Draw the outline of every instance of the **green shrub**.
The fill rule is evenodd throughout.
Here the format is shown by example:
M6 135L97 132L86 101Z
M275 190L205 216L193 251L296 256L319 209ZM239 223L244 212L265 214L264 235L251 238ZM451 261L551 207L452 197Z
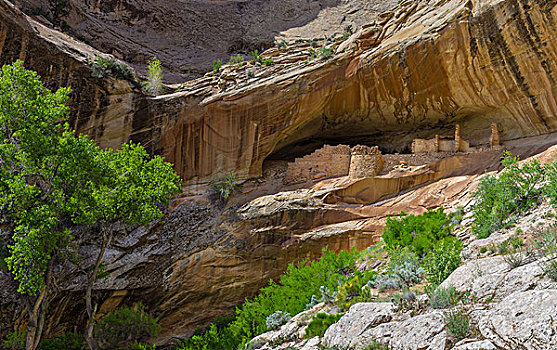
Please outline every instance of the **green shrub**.
M372 343L362 350L389 350L389 347L380 343L379 343L374 340Z
M277 43L278 48L286 48L288 46L288 42L284 40L281 40L281 41Z
M214 193L216 193L219 198L221 202L225 203L229 199L232 194L238 190L238 186L233 172L226 176L224 180L220 181L213 180L211 184L212 189Z
M97 55L94 59L89 61L89 64L91 68L91 75L96 78L106 78L110 76L116 77L128 80L134 82L138 82L133 71L129 66L123 63L116 60L113 56L109 55Z
M162 81L163 75L161 62L154 56L149 62L148 67L148 77L145 83L145 87L148 93L155 96L160 94L162 87Z
M305 338L308 339L318 336L322 338L329 326L330 326L338 321L344 314L334 314L318 313L307 326L305 332Z
M26 341L26 335L27 335L26 331L18 331L16 332L10 332L7 334L2 342L3 348L9 349L12 350L21 350L25 349Z
M230 62L226 63L230 65L244 62L244 57L241 55L239 54L235 56L231 56L229 61Z
M339 284L346 280L346 275L355 270L356 260L362 255L355 250L340 252L338 255L331 251L324 250L321 259L308 263L304 260L296 265L291 263L278 282L271 281L267 287L261 289L259 294L255 298L246 300L243 305L235 310L235 320L222 329L218 329L213 324L204 334L185 339L177 349L182 350L236 350L240 347L244 347L247 342L254 337L267 331L266 318L278 309L293 315L300 313L312 299L316 295L320 295L322 290L335 290Z
M135 342L131 344L126 350L156 350L156 346L154 345L143 344L141 343Z
M537 159L519 166L518 159L507 152L502 161L505 169L497 175L486 175L481 181L473 195L476 200L473 214L474 218L472 229L478 238L486 238L492 233L500 229L505 228L514 223L519 215L531 208L539 202L542 192L551 193L551 184L542 189L540 185L544 179L544 168ZM555 185L557 190L557 180Z
M274 64L274 63L273 59L265 59L264 61L263 59L263 64L266 66L270 66Z
M319 49L319 53L321 57L326 58L330 58L332 56L333 52L333 50L331 48L323 47Z
M134 341L141 341L157 335L160 329L157 319L148 314L142 304L139 303L130 308L124 307L112 312L98 323L95 327L95 336L101 349L115 349L129 346Z
M460 266L461 262L460 254L462 250L462 242L454 237L446 237L444 240L438 241L430 252L426 256L423 264L426 274L426 278L431 284L438 285L446 279L454 270Z
M371 301L371 291L369 287L370 282L377 276L377 272L371 270L363 271L357 271L354 272L354 276L344 283L339 285L334 300L334 304L342 310L348 310L354 303ZM322 300L327 302L327 293L322 293Z
M454 287L451 286L447 288L438 287L433 290L429 295L429 305L434 309L445 309L449 307L457 304L460 298L460 296L456 291Z
M430 251L437 242L449 236L455 222L452 214L447 216L441 207L436 210L429 210L421 215L406 215L403 211L398 218L396 217L387 218L385 230L382 237L387 247L390 251L396 250L400 247L407 247L419 257L422 257Z
M262 56L260 55L258 50L254 50L248 54L248 56L251 62L255 63L257 62L261 63L262 61Z
M445 325L448 335L455 338L459 340L465 338L468 334L470 326L470 316L463 310L455 310L453 311L449 311L444 313L444 319Z
M68 332L61 335L54 337L46 339L41 340L37 350L58 350L62 349L67 350L86 350L87 348L84 337L82 334L72 332Z
M215 75L219 70L222 66L222 61L219 59L214 61L213 60L212 65L213 67L211 75Z

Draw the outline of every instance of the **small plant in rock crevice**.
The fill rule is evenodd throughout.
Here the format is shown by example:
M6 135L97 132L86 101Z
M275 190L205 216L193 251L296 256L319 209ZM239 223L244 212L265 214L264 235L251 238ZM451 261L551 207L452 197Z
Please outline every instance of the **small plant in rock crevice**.
M226 176L223 180L219 181L214 180L210 183L213 191L218 197L221 202L226 203L233 193L238 190L238 185L235 177L234 172L231 171L229 175Z
M148 67L148 75L147 80L144 85L148 93L155 96L160 94L162 89L162 81L163 75L161 62L155 57L152 57L149 62Z
M116 60L113 56L109 55L97 55L93 60L89 60L89 64L91 68L91 76L95 78L106 78L112 76L128 80L133 82L137 84L137 79L134 74L132 69L127 65L123 63Z
M456 310L448 311L443 314L445 325L448 335L455 338L459 340L464 339L468 335L470 328L470 317L468 313L462 309L458 309Z
M213 67L211 75L215 75L219 70L222 66L222 61L219 59L216 60L212 62L212 64Z
M429 305L434 309L445 309L457 304L460 299L460 295L456 291L454 287L451 286L447 288L439 287L435 288L432 292L429 293Z

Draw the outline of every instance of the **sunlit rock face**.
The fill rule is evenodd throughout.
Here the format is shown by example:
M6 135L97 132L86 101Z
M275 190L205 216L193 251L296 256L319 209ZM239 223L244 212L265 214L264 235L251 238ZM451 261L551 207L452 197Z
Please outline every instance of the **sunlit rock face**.
M274 153L310 140L344 140L359 137L388 151L408 149L413 137L429 137L459 122L463 138L475 145L489 142L491 123L498 123L503 140L547 133L557 129L555 72L557 67L555 3L551 1L456 1L404 1L396 10L379 17L372 30L360 31L338 48L339 53L330 60L297 61L265 77L265 71L246 81L245 75L225 70L220 77L208 77L188 84L180 93L148 103L134 117L142 127L131 136L150 144L169 158L187 182L206 181L216 173L225 173L233 170L241 177L259 176L265 159ZM227 79L237 80L237 84L227 84Z

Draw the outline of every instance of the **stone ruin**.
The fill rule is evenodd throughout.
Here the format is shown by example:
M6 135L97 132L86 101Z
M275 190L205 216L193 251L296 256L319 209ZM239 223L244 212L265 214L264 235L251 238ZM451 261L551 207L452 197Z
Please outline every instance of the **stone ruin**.
M380 151L377 146L371 147L359 145L355 146L351 149L348 145L342 145L334 146L326 145L312 153L301 158L296 158L294 162L288 164L284 180L285 184L309 181L331 177L349 176L353 178L371 177L376 175L382 170L384 162Z
M348 175L352 178L356 178L373 177L380 173L383 168L384 162L382 154L377 146L371 147L358 145L351 148L351 155L350 166Z
M472 150L468 142L464 140L460 137L460 127L457 123L455 130L454 138L449 138L443 137L436 135L434 139L414 139L412 143L412 153L416 154L423 153L450 152L467 152Z
M447 137L436 135L434 139L414 139L412 145L412 153L416 154L425 153L450 152L468 152L476 150L476 148L470 146L469 142L464 140L460 136L460 126L457 124L455 128L455 132L454 139ZM489 141L490 149L495 150L503 148L500 136L497 123L492 123L491 128L491 136Z

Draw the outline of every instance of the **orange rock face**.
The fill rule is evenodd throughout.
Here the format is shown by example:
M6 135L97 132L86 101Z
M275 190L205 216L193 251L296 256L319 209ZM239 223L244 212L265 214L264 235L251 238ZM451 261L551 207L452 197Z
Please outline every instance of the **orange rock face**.
M368 135L369 142L391 150L409 147L412 138L419 136L432 137L441 126L453 127L457 122L461 125L460 135L473 145L489 143L491 122L498 123L504 132L500 134L502 141L551 132L557 129L556 77L557 65L557 27L554 22L557 11L554 2L538 1L526 4L514 0L496 1L439 1L407 1L402 3L396 12L386 14L376 25L380 30L379 38L369 45L357 46L359 32L338 48L338 55L328 60L296 61L268 74L254 66L255 77L247 80L239 73L237 83L230 85L218 85L219 77L206 78L189 83L182 92L147 103L145 111L136 113L134 120L139 119L142 127L134 130L131 137L153 145L157 152L165 154L188 183L203 182L216 173L225 173L233 170L242 178L259 176L265 159L274 152L311 138L327 139L333 136L344 139ZM308 49L299 48L301 56Z

